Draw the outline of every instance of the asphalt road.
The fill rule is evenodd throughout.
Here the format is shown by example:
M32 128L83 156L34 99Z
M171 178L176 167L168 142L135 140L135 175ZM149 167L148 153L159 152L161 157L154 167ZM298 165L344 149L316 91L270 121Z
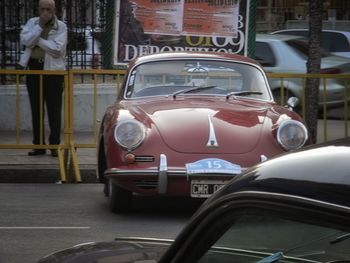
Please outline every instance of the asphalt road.
M81 243L92 241L107 241L112 240L117 236L133 236L167 238L174 238L201 203L196 200L187 200L176 198L143 198L137 196L133 212L126 214L114 214L109 211L107 200L102 193L102 185L98 184L0 184L0 263L28 263L35 262L41 257L52 252Z

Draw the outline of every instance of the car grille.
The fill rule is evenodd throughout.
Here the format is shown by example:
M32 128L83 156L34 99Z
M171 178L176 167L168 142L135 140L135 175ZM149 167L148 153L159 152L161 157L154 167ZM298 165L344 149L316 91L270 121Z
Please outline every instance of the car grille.
M135 156L135 161L138 162L154 162L155 158L152 156Z
M137 181L135 184L137 187L145 189L153 189L158 187L158 181L154 180L150 180L146 181L142 180L144 181Z

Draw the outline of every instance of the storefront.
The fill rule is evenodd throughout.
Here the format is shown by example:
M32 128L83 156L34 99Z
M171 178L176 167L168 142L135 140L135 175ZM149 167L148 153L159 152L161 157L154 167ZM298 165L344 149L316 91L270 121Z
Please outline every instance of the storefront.
M257 32L270 32L276 30L288 28L304 28L308 26L308 1L300 0L258 0L257 15L256 19L257 25ZM323 28L328 29L344 30L348 31L350 27L350 0L329 0L324 2L324 20Z

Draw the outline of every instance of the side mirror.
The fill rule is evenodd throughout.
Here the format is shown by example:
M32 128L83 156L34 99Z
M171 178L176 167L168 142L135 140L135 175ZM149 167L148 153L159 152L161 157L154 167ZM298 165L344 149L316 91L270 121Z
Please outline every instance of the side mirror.
M299 99L296 97L290 97L287 102L287 108L288 106L291 110L292 109L298 106L299 104Z

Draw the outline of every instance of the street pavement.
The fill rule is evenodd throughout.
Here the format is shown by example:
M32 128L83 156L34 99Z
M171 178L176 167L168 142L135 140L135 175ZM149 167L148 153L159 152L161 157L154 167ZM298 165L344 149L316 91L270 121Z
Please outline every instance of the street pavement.
M59 159L56 157L52 157L48 151L46 155L36 156L27 156L29 149L0 149L0 183L60 183L60 178ZM96 177L96 148L77 148L76 152L79 165L82 183L97 183L98 181ZM318 128L318 143L335 139L344 138L345 136L345 130L344 121L334 120L327 120L327 130L324 129L323 121L319 119ZM93 142L93 133L85 132L74 134L74 141L77 143L89 143ZM0 131L0 145L5 144L14 143L15 139L15 135L14 132L8 132ZM30 143L30 132L22 134L22 142ZM348 130L350 133L350 126L348 123ZM325 139L325 131L327 136Z

